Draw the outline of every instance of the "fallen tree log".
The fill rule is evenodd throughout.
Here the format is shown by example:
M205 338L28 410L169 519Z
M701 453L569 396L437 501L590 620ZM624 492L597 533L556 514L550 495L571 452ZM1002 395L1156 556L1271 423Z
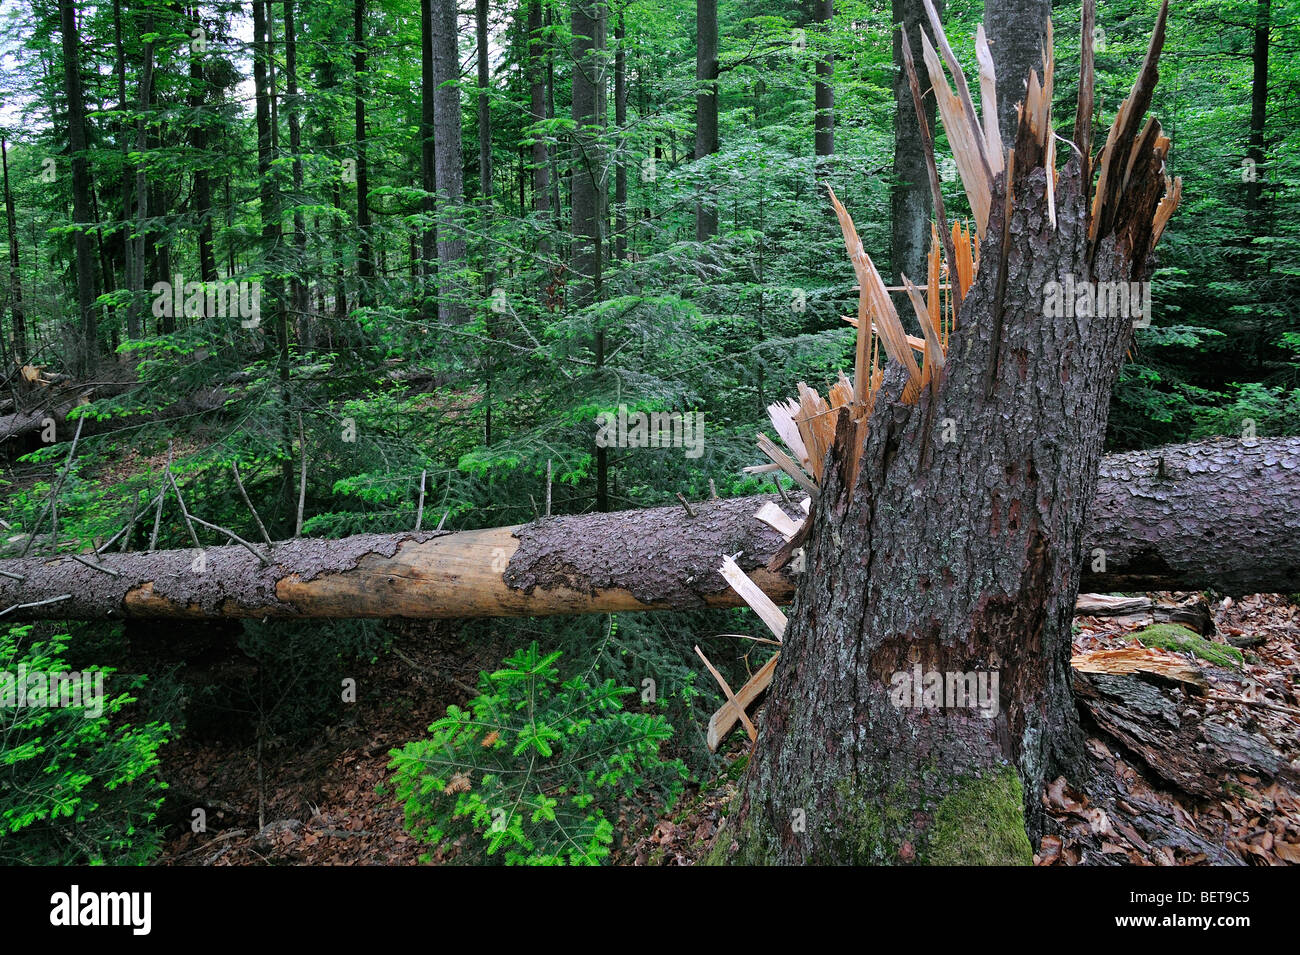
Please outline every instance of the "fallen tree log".
M771 599L784 604L794 595L797 562L776 573L764 567L784 538L753 515L772 495L763 495L673 507L551 518L525 525L453 532L416 532L280 542L271 549L233 545L187 550L0 560L0 619L132 617L366 617L471 618L737 606L739 598L718 573L721 555L729 553ZM1207 588L1226 593L1298 591L1300 579L1300 437L1242 442L1219 440L1109 456L1104 460L1084 552L1082 589L1096 591L1194 590ZM793 503L782 506L793 520L803 520L803 511Z

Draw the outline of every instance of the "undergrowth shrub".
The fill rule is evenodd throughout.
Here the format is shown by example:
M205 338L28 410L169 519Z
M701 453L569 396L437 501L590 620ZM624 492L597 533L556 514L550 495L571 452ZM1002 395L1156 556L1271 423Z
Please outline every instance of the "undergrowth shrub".
M156 775L159 748L167 741L168 724L155 722L136 727L125 721L124 709L136 699L129 691L138 689L143 678L131 678L123 692L107 692L114 670L103 667L105 687L102 712L95 714L96 707L17 705L20 674L71 672L64 658L68 639L65 634L33 641L30 626L10 627L0 637L0 865L145 864L161 847L161 831L154 823L166 786Z
M662 800L669 808L681 793L687 769L679 760L662 758L659 750L674 732L663 715L625 711L622 700L636 691L609 680L590 682L591 670L561 682L557 665L561 652L541 653L535 643L505 659L503 668L481 677L481 693L464 709L454 706L429 728L430 735L391 752L397 798L404 802L407 828L434 850L444 848L455 861L548 865L598 865L610 855L619 800L635 797Z

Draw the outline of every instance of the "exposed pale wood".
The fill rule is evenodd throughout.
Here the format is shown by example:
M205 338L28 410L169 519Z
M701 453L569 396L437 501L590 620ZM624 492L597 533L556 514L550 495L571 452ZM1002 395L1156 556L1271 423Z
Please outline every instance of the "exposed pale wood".
M1073 669L1081 672L1117 675L1148 675L1171 681L1198 692L1203 692L1208 689L1208 681L1199 667L1171 653L1144 647L1126 647L1122 648L1098 650L1072 656L1070 663Z
M737 705L743 711L748 709L770 686L779 655L777 652L762 667L751 676L738 692L711 716L708 724L706 742L710 751L716 752L719 746L733 728L738 720L736 709Z
M745 706L738 700L726 681L697 645L694 649L709 671L719 685L728 701L725 708L744 724L751 741L757 740L757 731L745 710Z
M1003 170L1005 161L1004 150L998 125L995 65L982 22L977 27L975 49L979 72L979 82L981 94L981 111L983 115L983 130L991 172L994 177Z
M760 618L778 640L783 638L787 623L785 615L755 581L748 576L735 562L732 557L724 555L719 571L722 576L744 601Z
M814 496L818 493L816 483L810 479L798 463L774 444L765 434L759 433L757 444L759 449L809 493Z
M802 522L795 522L780 508L770 502L765 502L755 514L756 518L771 527L779 533L788 541L798 532Z

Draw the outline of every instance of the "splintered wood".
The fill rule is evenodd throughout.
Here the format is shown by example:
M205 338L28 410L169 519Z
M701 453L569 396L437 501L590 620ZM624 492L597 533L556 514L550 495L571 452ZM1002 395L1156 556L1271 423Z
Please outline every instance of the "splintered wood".
M1003 203L1003 230L1009 229L1017 194L1026 195L1030 172L1045 169L1047 212L1054 229L1057 222L1057 154L1051 114L1055 73L1052 24L1047 23L1042 75L1029 73L1014 143L1003 143L998 127L995 66L983 27L977 29L975 44L981 110L977 110L965 75L930 0L923 0L933 39L919 26L924 62L957 171L974 216L974 225L945 221L931 132L922 105L922 90L906 38L902 45L904 67L917 109L936 215L924 286L904 274L901 284L921 336L909 334L874 262L864 248L851 215L832 190L827 189L857 281L858 315L842 317L856 329L853 378L840 373L825 397L804 381L797 384L798 397L772 403L766 411L788 454L764 434L758 434L758 449L773 463L745 469L751 473L783 471L806 492L805 511L818 499L834 456L847 493L855 488L861 453L884 376L881 352L907 374L900 402L916 404L928 388L939 395L952 337L965 321L960 310L980 268L981 251L994 201ZM1091 29L1083 30L1076 138L1086 197L1094 195L1088 212L1088 263L1094 262L1098 244L1111 235L1127 247L1133 262L1142 263L1161 236L1181 198L1181 179L1171 179L1164 170L1170 144L1154 117L1139 128L1156 82L1156 63L1165 32L1168 0L1163 0L1145 62L1130 94L1121 104L1097 161L1090 154L1094 75ZM771 681L776 655L735 696L718 677L728 701L709 724L711 749L744 716L744 711ZM786 618L731 558L723 558L721 574L781 640ZM770 503L757 516L787 540L768 568L776 571L800 549L808 530ZM1095 657L1079 661L1081 667L1164 667L1167 675L1194 679L1161 656L1126 650L1127 656ZM1000 269L998 289L990 318L994 341L1000 339L1007 237L994 236ZM1084 0L1083 23L1095 24L1095 0ZM837 429L845 423L854 430L837 443ZM1098 170L1095 194L1091 192L1093 169Z

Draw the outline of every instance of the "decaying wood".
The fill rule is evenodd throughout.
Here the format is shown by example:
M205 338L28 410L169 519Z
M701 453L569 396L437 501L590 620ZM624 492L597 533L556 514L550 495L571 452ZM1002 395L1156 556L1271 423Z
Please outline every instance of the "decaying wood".
M1160 623L1179 624L1201 635L1214 634L1214 626L1208 603L1202 595L1179 602L1170 602L1142 596L1122 596L1088 593L1081 593L1076 600L1075 614L1079 616L1107 617L1124 626L1144 626Z
M370 617L469 618L740 606L741 601L717 571L722 554L737 554L737 564L777 604L789 603L800 575L789 566L770 572L765 565L785 545L784 537L755 515L768 502L798 523L806 516L800 504L765 496L693 503L694 519L678 507L544 519L527 525L466 531L364 535L336 540L304 539L257 546L269 565L241 545L205 547L201 571L192 570L194 550L102 554L97 562L119 574L114 577L64 556L0 560L0 610L18 604L39 604L8 613L8 618L239 617ZM1243 442L1222 440L1105 457L1083 551L1083 586L1092 591L1194 590L1209 587L1225 593L1296 592L1300 583L1300 437ZM71 593L57 604L42 601Z
M1139 646L1097 650L1076 655L1069 661L1074 671L1098 674L1142 676L1177 685L1192 692L1205 693L1209 686L1208 680L1198 666L1174 654Z
M1212 797L1219 792L1224 773L1245 771L1271 780L1280 776L1295 782L1297 773L1262 740L1210 718L1202 718L1191 708L1180 709L1170 696L1138 677L1081 672L1075 668L1073 685L1076 699L1097 726L1139 758L1163 781L1195 796Z

